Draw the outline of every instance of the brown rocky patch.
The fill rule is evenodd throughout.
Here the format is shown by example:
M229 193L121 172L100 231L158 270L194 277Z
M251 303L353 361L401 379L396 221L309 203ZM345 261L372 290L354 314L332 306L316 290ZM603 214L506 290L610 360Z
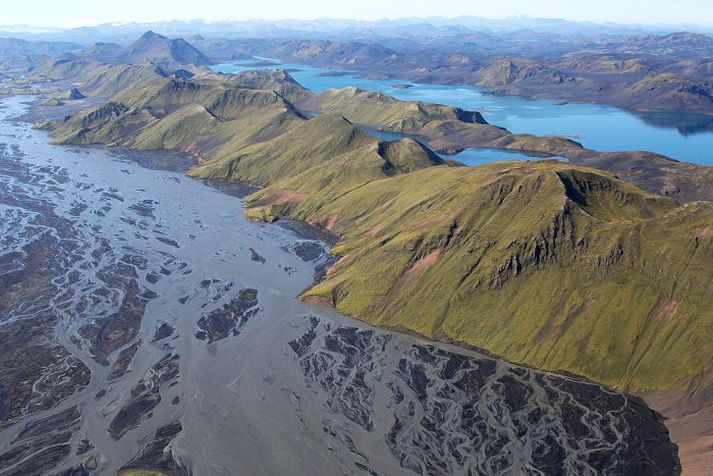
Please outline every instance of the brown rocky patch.
M396 283L396 288L399 289L406 285L410 282L420 277L432 266L436 263L441 254L441 250L440 249L430 253L417 261L402 275L400 280Z
M338 224L339 218L337 215L331 215L323 217L316 220L311 220L309 223L313 225L321 227L327 230L336 234L341 234L344 227Z
M705 239L708 238L713 238L713 226L705 226L695 229L694 234L696 237Z
M658 321L665 322L669 320L676 312L680 304L680 300L674 300L672 299L666 303L656 315L655 318Z

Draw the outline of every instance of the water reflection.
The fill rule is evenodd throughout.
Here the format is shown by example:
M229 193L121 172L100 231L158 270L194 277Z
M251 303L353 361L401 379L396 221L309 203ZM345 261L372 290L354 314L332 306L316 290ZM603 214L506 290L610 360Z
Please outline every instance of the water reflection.
M701 114L672 113L666 112L652 112L644 113L636 112L634 114L647 124L656 127L664 129L676 129L682 136L687 137L702 133L709 133L713 132L713 116Z

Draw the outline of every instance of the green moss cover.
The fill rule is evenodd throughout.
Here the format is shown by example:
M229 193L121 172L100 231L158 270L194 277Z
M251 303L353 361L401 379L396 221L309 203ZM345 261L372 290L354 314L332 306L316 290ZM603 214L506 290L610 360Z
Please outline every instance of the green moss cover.
M538 368L571 372L621 388L643 390L664 389L690 382L706 369L713 347L713 204L701 202L679 206L667 199L646 193L601 172L551 161L502 163L474 168L440 166L370 182L315 204L313 197L290 211L292 217L328 224L344 233L334 252L342 257L324 281L305 293L305 298L331 303L343 312L381 326L407 329L434 338L462 342ZM283 186L278 183L248 199L265 205L264 195ZM284 184L296 193L302 191L292 179Z

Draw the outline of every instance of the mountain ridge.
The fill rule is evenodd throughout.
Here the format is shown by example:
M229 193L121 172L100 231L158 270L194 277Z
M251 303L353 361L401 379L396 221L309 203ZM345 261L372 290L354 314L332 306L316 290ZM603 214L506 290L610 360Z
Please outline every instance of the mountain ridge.
M680 224L695 215L698 233L689 238L703 261L712 259L713 245L705 224L711 221L713 209L709 203L697 202L680 207L666 199L643 193L601 172L553 162L535 164L504 163L472 169L456 168L447 172L438 167L371 182L331 201L293 205L286 216L325 225L343 234L334 251L341 258L324 280L303 295L307 300L325 300L342 312L378 325L401 327L432 338L458 341L514 359L515 361L551 370L566 370L625 390L667 389L674 381L692 380L704 368L708 349L703 340L696 340L696 356L685 371L682 370L683 360L661 362L658 350L635 350L610 331L634 332L650 312L664 313L669 326L677 313L691 304L668 305L681 297L673 293L673 301L657 302L656 292L650 296L634 291L637 285L659 287L660 274L666 267L651 247L635 237L649 233L649 228L664 228L677 222L677 235L684 232ZM578 339L595 328L590 328L593 316L608 316L612 296L634 295L641 305L614 304L619 316L606 317L612 327L603 324L577 356L568 351L570 345L561 342L552 350L552 339ZM589 283L578 291L555 291L546 304L529 300L538 288L557 289L543 283L560 281L563 274L574 274L565 281ZM686 274L686 302L699 302L698 306L712 295L705 279ZM276 194L283 186L280 181L248 198L248 208L268 205L264 197ZM614 278L632 265L645 272L640 285ZM527 230L527 223L551 209L552 217L524 236L516 230ZM713 317L701 308L684 319L708 322ZM462 188L476 178L483 183L473 190ZM476 203L463 203L463 195L476 193ZM649 328L646 339L657 339L658 327ZM293 180L283 185L300 194ZM678 347L692 344L684 338L676 340ZM454 207L458 215L436 211ZM574 332L568 330L583 325L590 330ZM438 293L438 288L447 288L455 293ZM634 369L628 367L630 361L640 361ZM644 352L635 359L629 352ZM599 285L598 297L591 297ZM497 316L514 315L504 320Z

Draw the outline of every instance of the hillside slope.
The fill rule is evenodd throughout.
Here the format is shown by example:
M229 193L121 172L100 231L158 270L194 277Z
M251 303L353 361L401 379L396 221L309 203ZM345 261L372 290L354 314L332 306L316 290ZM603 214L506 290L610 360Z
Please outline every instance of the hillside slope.
M418 102L401 101L385 94L351 87L340 89L329 89L314 99L315 104L322 113L343 114L354 122L373 125L387 131L402 132L414 132L421 128L431 121L438 120L455 120L467 123L488 124L480 113L443 105Z
M551 161L537 163L509 162L474 168L433 168L375 181L317 203L308 199L291 207L288 216L326 225L343 234L334 252L342 257L324 281L306 293L305 298L335 306L338 310L379 325L410 330L433 338L460 342L539 368L571 372L630 391L664 389L689 384L705 371L713 351L713 266L713 204L700 202L679 206L666 198L650 195L601 172ZM249 207L264 207L283 188L310 196L295 179L273 185L249 198Z
M78 88L83 94L100 97L110 97L114 95L153 81L168 77L170 73L156 65L151 63L126 64L116 65L67 56L57 59L51 59L35 67L29 74L29 78L36 81L48 81L62 84L66 83Z
M54 124L53 136L57 143L92 144L133 147L146 150L169 149L192 153L201 160L226 158L242 147L280 135L296 124L307 120L290 102L277 92L267 89L249 89L243 84L241 75L228 78L219 77L191 81L169 77L147 82L121 94L116 94L110 102L76 114L62 122ZM248 85L280 88L272 74L264 73L262 82L252 74L245 78ZM306 94L283 77L284 88L294 95Z
M623 89L620 94L622 103L633 109L645 111L663 111L679 109L689 112L700 112L705 113L713 110L713 81L686 77L669 73L661 73L647 76Z
M488 124L479 113L440 105L409 101L399 101L385 94L367 91L356 88L331 89L298 103L302 108L333 114L340 114L351 121L378 129L420 137L434 149L448 154L472 147L488 147L565 157L578 164L614 173L620 178L650 192L668 196L682 202L701 200L713 201L713 167L679 162L664 156L644 151L600 152L583 148L581 144L567 138L513 133L503 128ZM679 98L689 93L679 91L677 81L663 85L673 95Z
M304 111L313 111L323 114L342 116L352 123L417 138L443 154L453 154L470 147L492 147L537 154L565 157L576 163L614 173L619 177L650 192L670 196L680 201L713 200L713 167L682 163L659 155L643 152L599 152L585 149L578 143L567 138L516 134L486 122L479 113L442 105L408 101L399 101L387 95L354 88L332 90L316 95L299 84L285 71L249 71L236 75L226 75L200 69L190 79L180 78L150 63L112 66L74 58L69 58L48 64L34 72L36 78L59 78L89 96L108 97L131 108L144 107L151 114L167 115L179 106L198 103L213 113L217 104L207 102L207 96L218 90L239 89L272 92L286 101L283 113L270 122L271 113L257 114L254 121L247 120L241 126L223 124L210 133L205 130L205 124L198 124L201 136L197 142L185 140L181 150L188 149L201 159L226 158L248 144L276 137L290 130L291 126L308 116ZM158 90L167 83L181 84L182 97L176 97L177 91L163 96ZM67 134L69 127L60 126L63 141L88 142ZM135 129L129 128L127 140L119 143L114 139L109 142L115 145L131 145ZM108 143L96 135L92 140L98 143ZM264 127L262 134L256 126Z
M412 139L403 139L392 142L381 141L369 135L341 116L321 115L294 127L291 131L270 141L253 144L238 151L225 159L208 161L190 170L189 175L205 179L241 181L263 186L275 183L281 184L281 188L273 193L268 192L252 205L251 216L270 221L289 212L296 205L302 208L311 204L318 206L372 181L421 169L445 164L445 162L420 143Z
M351 121L381 130L423 137L436 149L448 150L459 150L466 147L494 147L538 152L548 154L559 155L570 149L577 151L581 150L581 145L571 140L557 137L538 137L526 134L513 134L503 128L488 124L480 113L450 106L412 101L401 101L385 94L351 87L340 89L331 89L300 103L301 108L332 114L340 114Z

